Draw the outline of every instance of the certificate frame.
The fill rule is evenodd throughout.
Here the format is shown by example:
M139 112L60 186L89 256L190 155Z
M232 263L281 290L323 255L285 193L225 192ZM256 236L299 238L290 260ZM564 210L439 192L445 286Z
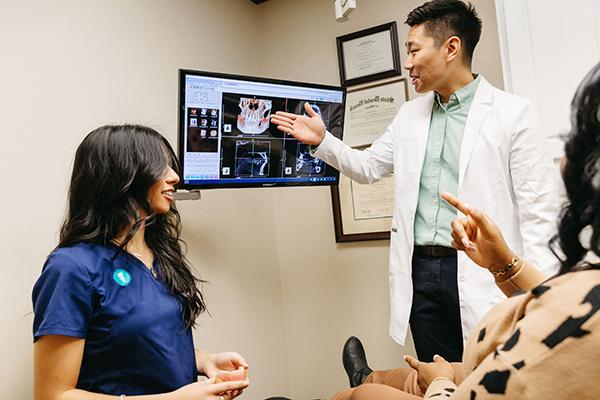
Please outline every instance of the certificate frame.
M351 184L358 185L347 177L340 174L340 181L338 186L331 186L331 192L335 237L337 243L360 241L379 240L389 240L392 222L393 204L393 175L388 176L377 184L367 185L360 185L364 191L376 190L378 184L392 187L384 190L391 190L392 194L390 208L388 215L376 215L371 217L361 218L356 218L353 189ZM369 146L359 146L358 149L363 149Z
M345 35L336 37L338 56L341 86L350 86L394 76L402 75L402 69L399 50L397 28L397 23L394 21Z
M343 141L351 147L361 147L369 145L375 141L392 121L403 104L409 100L409 91L407 79L402 77L394 77L384 81L374 82L349 88L346 97L344 129L344 136Z

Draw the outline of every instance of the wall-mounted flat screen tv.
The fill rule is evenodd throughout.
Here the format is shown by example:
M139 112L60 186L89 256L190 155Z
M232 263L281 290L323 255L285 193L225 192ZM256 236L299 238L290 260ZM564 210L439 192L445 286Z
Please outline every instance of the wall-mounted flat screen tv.
M329 132L341 139L343 130L346 90L342 87L188 70L179 70L179 155L182 166L181 187L187 189L313 185L334 185L338 183L339 172L321 160L311 156L309 146L298 141L294 137L279 130L270 120L270 116L279 110L304 115L304 103L308 102L315 111L320 114Z

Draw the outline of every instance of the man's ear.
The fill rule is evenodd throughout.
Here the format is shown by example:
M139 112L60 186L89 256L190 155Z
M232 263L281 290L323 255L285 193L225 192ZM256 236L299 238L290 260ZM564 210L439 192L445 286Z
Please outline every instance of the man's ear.
M461 39L457 36L452 36L448 38L444 44L444 48L446 53L446 58L448 62L452 61L457 58L462 56L462 43Z

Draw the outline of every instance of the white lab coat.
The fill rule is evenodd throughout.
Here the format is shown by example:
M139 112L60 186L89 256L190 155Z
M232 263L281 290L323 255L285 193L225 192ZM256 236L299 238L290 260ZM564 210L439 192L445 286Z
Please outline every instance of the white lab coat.
M548 240L556 231L559 203L553 172L554 166L547 152L547 144L530 101L495 88L482 78L472 103L465 127L459 158L458 197L470 205L487 213L499 226L508 244L514 252L537 264L545 274L552 275L558 271L558 262L547 247ZM370 148L364 151L353 150L328 132L314 154L359 183L373 183L394 171L395 194L389 265L390 315L390 336L403 346L405 340L412 301L411 263L414 241L414 220L434 98L433 92L404 104L392 122ZM496 286L490 273L471 262L463 252L458 253L458 287L464 340L479 319L496 303L505 297Z

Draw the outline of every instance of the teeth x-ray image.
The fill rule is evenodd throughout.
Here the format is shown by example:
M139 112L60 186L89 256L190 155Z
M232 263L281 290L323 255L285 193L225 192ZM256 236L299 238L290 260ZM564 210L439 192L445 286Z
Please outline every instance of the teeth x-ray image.
M298 144L296 163L296 171L298 175L306 175L310 176L319 175L324 175L325 169L323 160L312 157L310 153L309 145L305 144Z
M236 176L265 176L269 174L269 166L270 144L269 142L262 141L236 141Z
M249 175L252 176L265 176L265 168L268 163L268 158L266 152L249 152L244 154L246 156L238 159L238 164L236 170L236 175L239 176Z
M260 99L241 97L239 104L240 112L237 118L237 128L242 132L246 134L260 134L266 131L270 124L270 118L272 106L272 101L270 100Z

